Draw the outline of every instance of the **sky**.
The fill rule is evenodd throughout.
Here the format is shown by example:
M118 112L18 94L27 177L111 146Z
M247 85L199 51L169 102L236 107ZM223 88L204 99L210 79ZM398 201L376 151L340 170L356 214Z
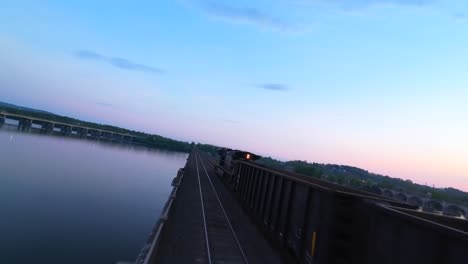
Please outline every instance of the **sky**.
M451 0L244 0L74 1L4 1L0 1L0 101L38 108L91 121L116 125L182 140L200 142L241 149L284 160L305 160L311 162L342 164L360 167L373 172L438 187L454 187L468 191L468 2Z

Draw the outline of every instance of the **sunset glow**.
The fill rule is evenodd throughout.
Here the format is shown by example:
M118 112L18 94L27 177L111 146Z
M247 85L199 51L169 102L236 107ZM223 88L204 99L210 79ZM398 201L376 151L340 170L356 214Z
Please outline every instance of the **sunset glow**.
M468 53L466 49L468 42L468 6L465 1L381 1L321 1L225 1L213 7L209 1L185 1L111 2L80 1L71 5L61 1L2 1L0 7L0 101L41 109L63 115L153 133L172 138L248 150L253 153L283 160L306 160L310 162L341 164L355 166L377 173L438 187L454 187L468 191ZM242 13L247 7L258 12Z

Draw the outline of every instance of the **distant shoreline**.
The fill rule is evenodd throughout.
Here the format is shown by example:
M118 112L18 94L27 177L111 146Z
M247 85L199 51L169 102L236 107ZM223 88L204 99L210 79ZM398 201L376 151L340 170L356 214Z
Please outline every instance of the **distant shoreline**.
M128 135L135 138L132 144L145 146L151 148L161 149L187 153L191 151L194 146L205 151L213 153L219 147L203 144L176 140L158 135L135 131L111 125L94 123L81 120L70 117L58 115L47 111L34 109L28 107L18 106L10 103L0 102L0 112L17 115L22 115L52 122L57 122L71 126L84 127L100 131L105 131L115 133L122 135ZM5 122L0 120L1 123Z

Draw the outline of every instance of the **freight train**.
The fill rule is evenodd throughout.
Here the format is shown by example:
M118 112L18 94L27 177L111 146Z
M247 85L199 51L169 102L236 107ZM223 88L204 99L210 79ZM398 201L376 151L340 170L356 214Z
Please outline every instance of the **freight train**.
M218 175L222 178L227 187L236 195L246 211L264 234L282 253L289 262L313 264L350 264L354 263L365 264L391 264L395 263L412 264L418 263L429 264L468 264L468 221L429 213L421 212L418 207L371 193L346 187L295 173L265 167L252 162L261 157L250 152L225 149L221 149L219 163L215 166Z
M218 175L223 178L225 182L229 182L235 179L232 176L237 174L238 165L236 166L239 161L253 162L261 158L261 156L246 151L236 150L226 148L218 149L219 158L219 162L215 165L215 170Z

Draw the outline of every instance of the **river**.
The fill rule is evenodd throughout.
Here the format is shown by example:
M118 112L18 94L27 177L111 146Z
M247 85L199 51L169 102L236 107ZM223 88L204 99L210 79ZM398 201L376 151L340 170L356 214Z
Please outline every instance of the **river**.
M147 238L172 188L170 184L178 169L184 166L188 154L173 152L151 150L141 147L113 144L75 138L20 132L6 124L0 131L0 263L19 264L44 263L49 264L61 263L74 264L114 264L118 261L133 261Z

